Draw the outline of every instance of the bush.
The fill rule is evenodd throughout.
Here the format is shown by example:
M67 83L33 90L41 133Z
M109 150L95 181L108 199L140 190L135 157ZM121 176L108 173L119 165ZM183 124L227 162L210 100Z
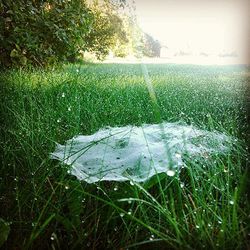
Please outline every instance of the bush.
M37 65L43 66L67 59L75 58L78 53L84 46L84 37L89 33L91 24L93 20L93 15L83 0L66 1L56 0L42 1L44 0L22 0L16 1L8 0L0 1L0 51L1 55L0 62L1 66L9 67L14 65L23 66L31 63Z

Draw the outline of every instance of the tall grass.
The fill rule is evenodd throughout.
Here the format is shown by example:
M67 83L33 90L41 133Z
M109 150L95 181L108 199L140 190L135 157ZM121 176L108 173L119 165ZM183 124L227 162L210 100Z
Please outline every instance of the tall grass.
M199 249L203 248L222 249L243 249L249 247L249 219L250 209L246 194L247 183L246 166L248 159L245 140L247 131L246 114L244 107L244 94L248 79L244 75L249 69L238 66L231 66L147 65L156 96L161 119L170 122L181 122L212 131L216 130L232 136L235 140L233 150L226 155L204 155L201 159L185 157L185 166L173 177L161 174L144 183L122 182L101 182L97 184L87 184L70 175L67 167L49 158L49 153L55 149L55 142L61 143L77 134L91 134L106 126L124 126L129 124L140 125L144 123L152 124L158 122L140 65L97 64L94 65L65 65L63 69L51 71L35 70L31 71L13 70L1 73L1 153L1 178L0 217L10 224L10 233L4 245L5 249L90 249Z

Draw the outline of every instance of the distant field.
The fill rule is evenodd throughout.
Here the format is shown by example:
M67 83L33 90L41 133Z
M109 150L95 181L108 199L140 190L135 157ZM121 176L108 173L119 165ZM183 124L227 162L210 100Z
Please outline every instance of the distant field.
M246 165L248 161L246 141L247 135L246 109L244 100L250 72L249 68L242 66L211 66L160 64L150 64L146 65L157 98L157 107L152 103L140 64L85 64L81 65L66 65L61 69L53 70L12 70L0 74L1 121L1 146L0 218L9 223L10 231L7 242L3 244L8 249L158 249L246 249L249 245L249 220L250 208L246 194ZM55 148L55 142L62 143L78 134L91 134L106 126L121 126L159 123L159 119L163 121L190 124L202 129L221 132L234 138L234 149L226 155L206 156L198 162L194 159L186 158L186 167L173 177L166 176L154 177L144 184L130 183L101 182L97 184L87 184L68 174L68 167L48 158ZM156 107L160 114L155 112Z

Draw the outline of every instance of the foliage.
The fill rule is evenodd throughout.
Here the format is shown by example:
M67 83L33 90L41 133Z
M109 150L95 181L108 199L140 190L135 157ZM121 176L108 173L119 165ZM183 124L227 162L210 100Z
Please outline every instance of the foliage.
M117 48L116 47L115 55L119 55L120 51L127 55L132 55L138 58L139 57L143 56L143 53L142 53L144 46L143 38L144 34L143 32L136 22L135 18L132 16L127 15L124 18L126 26L125 25L128 39L128 41L126 45L126 49L121 46Z
M93 19L93 16L85 4L83 0L66 1L56 0L39 0L35 1L29 0L20 0L18 1L6 0L0 2L0 54L1 52L0 64L4 66L19 65L25 65L31 63L38 65L45 65L59 60L74 57L84 45L83 39L90 29L90 25Z
M8 223L6 222L1 218L0 219L0 248L7 239L10 231L10 227Z
M94 20L90 31L85 38L86 47L85 48L86 51L94 53L98 59L102 59L110 52L118 42L122 46L124 46L128 40L127 41L127 36L126 31L124 28L123 20L118 14L119 6L108 1L101 2L95 1L90 7L91 10L94 16Z
M146 33L144 33L143 42L143 46L144 44L142 51L143 55L149 57L160 57L160 54L161 44L150 35Z
M143 57L141 56L150 57L160 57L160 55L161 45L159 41L154 39L152 36L144 32L138 25L135 18L132 16L128 15L124 15L123 18L124 25L126 33L127 39L126 43L121 44L118 39L115 47L113 49L114 55L120 57L124 57L127 55L132 55L136 57Z
M112 51L115 56L124 57L128 55L133 55L138 56L142 55L152 57L159 56L159 44L151 36L144 33L136 23L134 12L125 11L124 8L132 8L126 1L120 0L115 2L110 0L98 1L92 1L87 5L84 0L76 0L72 1L64 0L39 0L35 1L31 0L22 0L18 1L4 0L0 0L0 50L1 56L0 61L0 65L5 67L18 66L23 66L31 64L43 66L66 60L74 61L79 56L87 52L95 54L98 59L103 59Z

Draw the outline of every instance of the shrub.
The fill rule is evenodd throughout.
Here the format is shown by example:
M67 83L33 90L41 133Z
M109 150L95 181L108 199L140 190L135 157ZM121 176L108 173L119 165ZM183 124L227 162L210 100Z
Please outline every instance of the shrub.
M43 66L58 61L74 58L77 54L84 46L84 38L89 31L93 20L93 15L83 0L66 1L58 0L51 0L47 1L39 0L22 0L16 1L8 0L0 1L0 51L1 55L0 62L1 66L26 65L30 63Z

